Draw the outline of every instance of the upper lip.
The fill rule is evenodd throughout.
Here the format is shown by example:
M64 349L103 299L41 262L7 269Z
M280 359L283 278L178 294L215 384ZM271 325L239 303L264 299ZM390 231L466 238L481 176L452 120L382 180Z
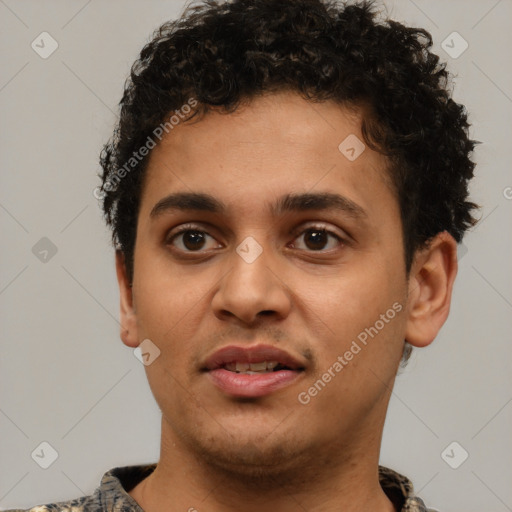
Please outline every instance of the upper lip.
M238 362L241 363L258 363L266 361L274 361L293 370L304 370L304 364L290 354L278 348L269 345L241 346L230 345L219 349L207 358L203 366L203 370L208 371L223 368L226 364Z

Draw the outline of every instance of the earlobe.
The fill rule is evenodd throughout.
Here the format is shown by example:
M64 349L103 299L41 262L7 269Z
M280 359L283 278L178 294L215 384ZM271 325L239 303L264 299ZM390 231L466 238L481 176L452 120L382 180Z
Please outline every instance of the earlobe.
M435 236L427 248L417 251L411 268L409 280L406 338L411 345L418 347L428 346L435 338L448 316L454 282L457 272L457 244L453 237L447 232L442 232Z
M120 324L121 322L120 335L121 339L125 345L135 348L139 345L136 314L134 310L132 288L128 279L124 255L121 250L116 250L116 270L120 295Z

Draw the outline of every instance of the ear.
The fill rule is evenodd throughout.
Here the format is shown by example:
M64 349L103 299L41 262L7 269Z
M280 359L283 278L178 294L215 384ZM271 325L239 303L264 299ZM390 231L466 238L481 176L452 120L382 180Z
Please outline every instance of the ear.
M457 244L453 237L445 231L436 235L426 249L420 250L415 255L409 276L408 311L405 339L412 345L418 347L428 346L435 338L448 316L450 308L451 297L458 266L457 259Z
M121 250L116 250L116 270L120 294L120 312L121 330L120 335L121 339L125 345L135 348L140 344L138 339L137 320L133 305L133 301L132 288L128 279L124 255Z

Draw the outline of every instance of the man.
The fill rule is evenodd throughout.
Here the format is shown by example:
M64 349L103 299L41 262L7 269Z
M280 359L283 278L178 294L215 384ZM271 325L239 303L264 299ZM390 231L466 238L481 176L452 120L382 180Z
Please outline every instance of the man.
M457 268L456 249L466 229L474 223L467 187L474 171L465 109L449 98L446 69L430 51L430 34L392 21L380 21L371 3L340 5L314 0L235 0L228 3L209 2L189 9L180 20L162 25L134 65L123 96L119 126L102 153L102 200L107 222L112 228L121 301L121 339L127 347L140 347L150 387L162 412L161 452L158 464L115 468L106 473L93 495L68 502L39 507L32 510L121 511L340 511L429 511L406 478L378 464L385 415L398 368L413 348L431 344L447 317Z

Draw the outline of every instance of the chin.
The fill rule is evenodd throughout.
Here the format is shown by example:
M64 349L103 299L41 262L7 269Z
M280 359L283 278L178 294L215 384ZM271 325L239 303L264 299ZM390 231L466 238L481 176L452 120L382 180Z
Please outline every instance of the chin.
M293 476L302 465L298 463L297 456L282 448L277 450L262 450L257 446L251 443L247 443L242 446L231 446L229 450L222 450L203 448L201 455L203 461L214 469L223 473L231 479L235 479L246 485L253 484L261 488L267 482L268 487L275 487L276 480L291 479L295 480Z
M223 428L214 434L198 438L190 436L188 440L189 445L195 452L198 459L218 474L222 473L232 482L234 480L247 487L255 486L260 489L269 488L275 488L277 482L285 486L287 481L296 485L297 480L304 472L305 465L310 463L315 457L310 455L316 451L313 446L304 441L302 442L288 432L281 432L279 436L274 432L256 435L249 439L251 432L235 433L228 434Z

